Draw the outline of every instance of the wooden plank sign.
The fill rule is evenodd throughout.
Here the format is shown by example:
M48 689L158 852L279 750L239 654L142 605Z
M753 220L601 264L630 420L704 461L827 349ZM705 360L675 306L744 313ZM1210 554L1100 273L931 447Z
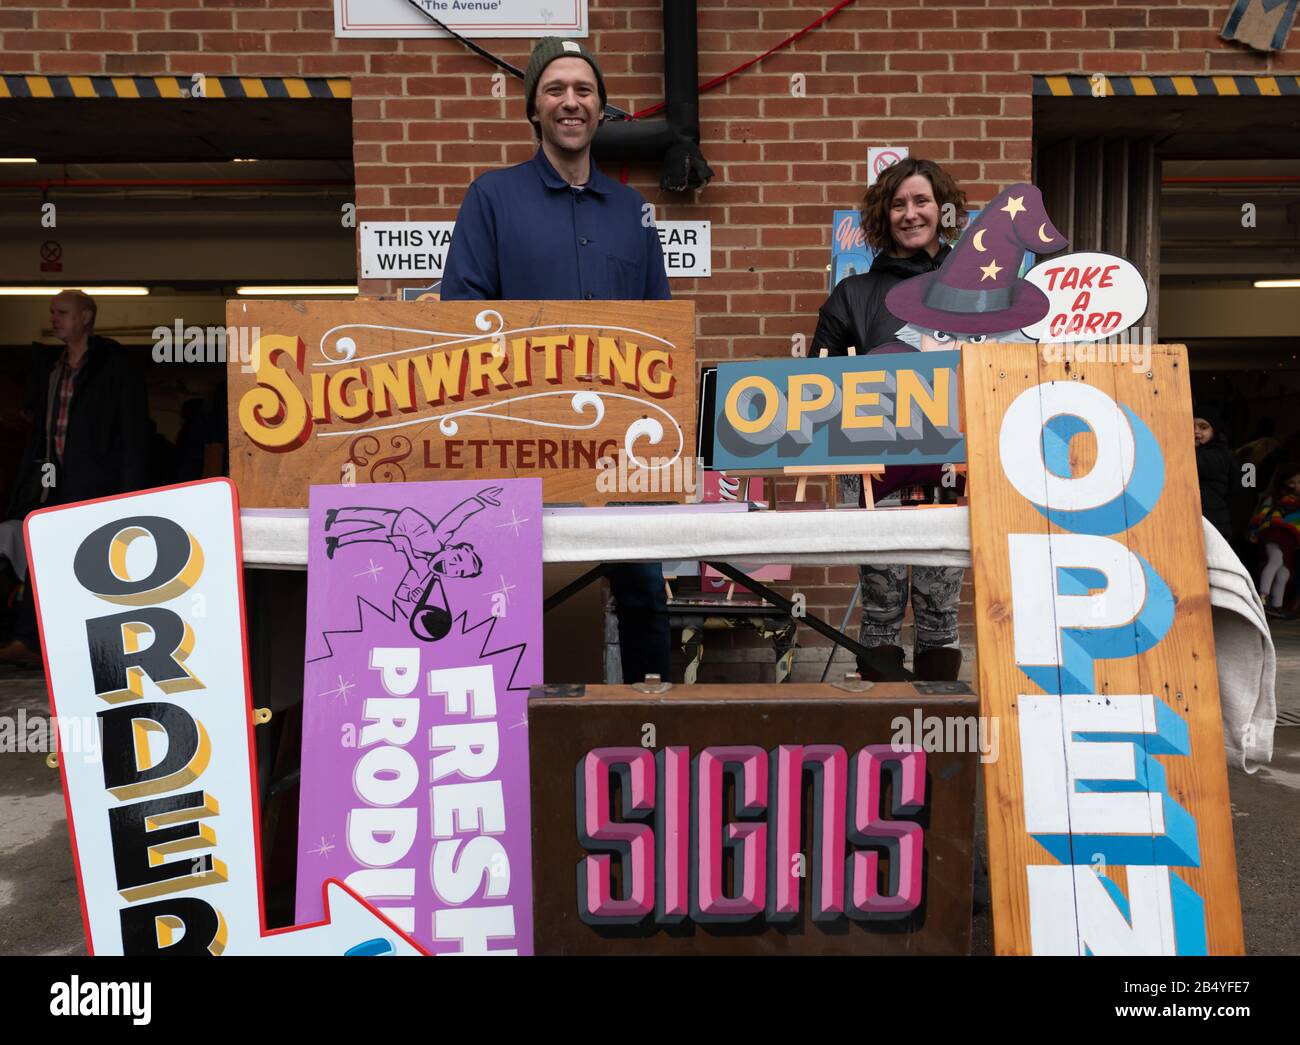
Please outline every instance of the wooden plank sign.
M534 690L529 709L536 954L633 954L963 954L969 952L975 765L998 741L979 728L974 694L958 683L950 694L922 693L909 684L891 682L853 693L832 685L685 686L654 693L623 686Z
M683 501L695 490L695 404L694 305L689 302L412 302L229 301L226 329L252 350L231 361L228 414L231 472L245 507L305 507L310 484L542 477L546 502Z
M421 954L422 948L341 882L319 879L317 921L287 929L265 930L251 697L248 681L237 500L230 480L216 479L37 511L27 518L26 532L52 705L62 738L60 767L89 952L100 955Z
M1127 362L1145 357L1146 345L1117 353L1122 363L1063 361L1046 347L992 344L965 348L963 366L980 692L984 714L1001 720L1002 756L985 774L996 949L1007 954L1240 954L1243 940L1195 459L1186 348L1154 345L1148 369Z
M965 448L959 419L959 352L909 350L861 356L756 360L718 365L711 467L740 474L760 474L787 471L855 471L869 465L918 465L965 461Z

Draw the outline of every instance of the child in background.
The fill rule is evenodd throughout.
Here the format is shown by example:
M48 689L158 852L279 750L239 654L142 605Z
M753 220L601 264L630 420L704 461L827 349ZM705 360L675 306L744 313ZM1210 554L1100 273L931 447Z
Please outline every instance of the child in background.
M1282 619L1295 619L1282 608L1288 582L1294 573L1297 547L1300 543L1300 464L1288 463L1278 467L1268 494L1251 521L1251 540L1259 544L1262 550L1263 560L1259 584L1259 592L1269 616Z

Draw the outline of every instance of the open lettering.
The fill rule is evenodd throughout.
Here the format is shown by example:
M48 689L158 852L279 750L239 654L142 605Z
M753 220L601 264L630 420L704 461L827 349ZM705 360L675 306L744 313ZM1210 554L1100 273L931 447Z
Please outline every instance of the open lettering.
M1174 624L1174 595L1153 566L1115 537L1138 524L1155 508L1164 487L1163 455L1151 431L1135 413L1092 385L1068 380L1028 387L1005 412L999 436L1000 465L1012 485L1037 511L1066 532L1008 534L1015 664L1042 692L1016 696L1026 832L1059 862L1026 866L1032 946L1035 954L1181 954L1206 953L1205 902L1171 867L1200 867L1201 858L1196 820L1167 790L1165 769L1153 756L1190 756L1188 722L1166 702L1167 694L1096 693L1096 661L1135 657L1157 646ZM1084 431L1094 435L1098 458L1086 473L1077 474L1070 457L1070 440ZM1105 865L1125 867L1128 894L1089 865L1099 857Z

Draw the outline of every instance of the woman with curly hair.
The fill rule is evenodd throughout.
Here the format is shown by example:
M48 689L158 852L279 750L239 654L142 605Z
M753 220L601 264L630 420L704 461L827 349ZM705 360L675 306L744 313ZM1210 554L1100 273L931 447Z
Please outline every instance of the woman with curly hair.
M841 280L821 309L811 354L846 355L850 346L863 355L885 344L904 351L897 334L906 324L885 308L885 294L900 282L938 269L952 250L943 237L955 240L967 221L965 193L943 168L929 159L907 158L886 169L866 192L861 205L861 227L875 255L870 271ZM956 616L964 570L957 567L911 566L910 587L916 637L912 669L917 678L931 681L956 680L962 660ZM859 672L866 679L898 678L906 653L898 643L909 594L908 565L860 566L860 587L863 609L859 642L871 650L871 658L858 657ZM876 495L919 484L933 498L939 469L890 468Z

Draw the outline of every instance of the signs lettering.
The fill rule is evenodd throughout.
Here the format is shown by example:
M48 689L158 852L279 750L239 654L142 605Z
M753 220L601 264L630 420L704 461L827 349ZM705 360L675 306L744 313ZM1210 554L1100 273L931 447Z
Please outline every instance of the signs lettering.
M966 953L969 949L974 772L979 746L972 694L920 695L907 685L884 684L858 695L830 686L687 686L652 695L626 687L589 687L583 695L549 695L539 686L530 702L536 937L539 954Z

